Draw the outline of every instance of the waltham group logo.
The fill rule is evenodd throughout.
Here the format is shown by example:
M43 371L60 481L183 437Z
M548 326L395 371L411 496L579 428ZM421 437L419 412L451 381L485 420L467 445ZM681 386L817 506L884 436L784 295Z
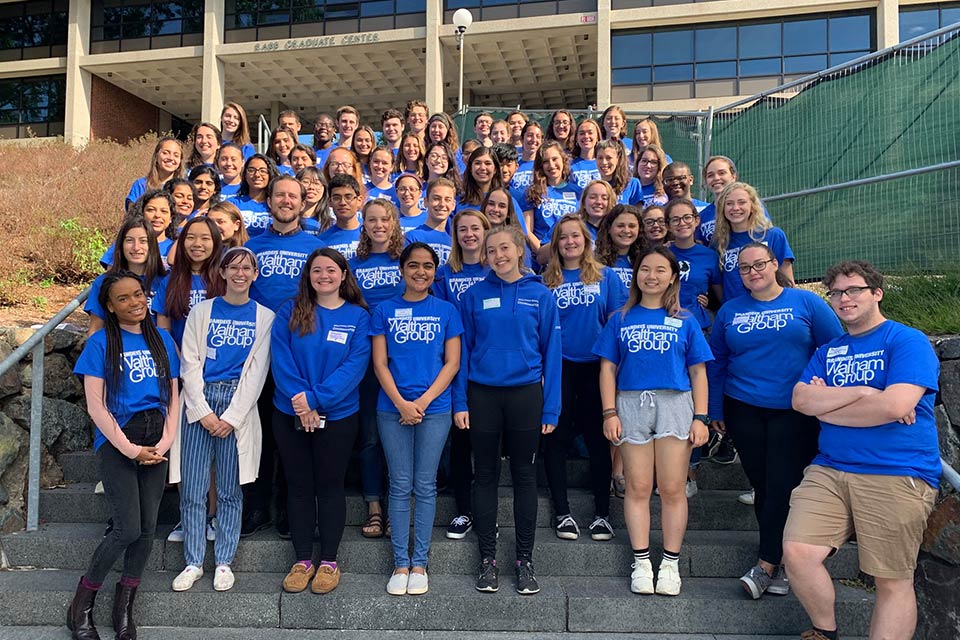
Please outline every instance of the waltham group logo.
M625 343L629 352L634 353L645 351L664 353L670 350L672 345L679 342L679 337L676 328L662 325L635 324L620 328L620 340Z
M541 203L538 209L541 217L551 227L552 225L551 221L554 221L569 213L575 213L580 203L575 199L571 200L561 199L544 199Z
M140 349L132 351L125 351L123 354L123 362L130 382L135 383L139 383L148 378L157 378L156 366L152 356L148 349Z
M356 251L359 240L349 242L333 244L328 245L329 247L338 251L343 255L345 259L349 261L356 256Z
M685 260L678 260L679 268L680 282L687 282L691 271L691 265L689 261Z
M625 287L629 288L631 284L632 278L632 268L626 267L619 267L615 266L611 267L616 273Z
M792 307L778 309L766 310L759 312L747 312L735 314L730 324L735 327L738 333L745 334L755 331L768 330L779 331L787 326L794 318Z
M291 278L299 278L307 257L307 253L285 250L268 250L257 254L260 267L260 275L264 277L280 276Z
M259 230L266 230L270 223L271 219L269 213L263 212L247 211L245 210L241 212L245 226L247 227L248 231L252 229Z
M583 282L577 281L578 282L565 283L554 289L554 293L557 303L558 309L565 309L572 306L592 305L595 302L600 292L598 283L589 284L585 285Z
M451 247L441 243L428 243L430 247L434 249L437 254L439 260L439 264L443 264L447 263L451 252Z
M475 276L451 278L447 281L448 290L455 296L456 300L460 301L462 296L470 287L484 279L483 275Z
M400 312L412 312L412 309L397 309L398 317L388 318L388 328L396 343L403 344L410 342L416 342L431 343L439 336L442 329L440 316L406 316Z
M208 334L209 346L214 348L233 347L248 348L254 343L256 328L256 323L250 321L226 319L211 319Z
M826 363L826 374L827 382L832 386L877 386L869 384L885 371L886 358L884 349L863 353L849 354L847 345L828 349Z
M364 267L356 269L354 273L360 287L365 290L370 290L376 287L382 287L395 286L400 282L401 276L399 268L394 265L383 265L374 267Z
M533 177L532 174L532 170L517 171L512 178L511 182L512 186L525 189L531 186Z
M701 223L700 228L700 232L703 237L709 242L712 238L714 234L715 228L715 220L712 220Z

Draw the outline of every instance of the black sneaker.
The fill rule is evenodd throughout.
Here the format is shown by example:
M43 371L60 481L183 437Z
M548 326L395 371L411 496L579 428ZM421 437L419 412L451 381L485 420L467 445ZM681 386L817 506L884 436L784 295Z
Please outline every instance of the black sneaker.
M271 524L270 519L268 514L259 510L253 510L248 513L244 513L241 525L240 538L247 537L261 530L268 528Z
M589 530L592 540L601 541L611 540L615 535L614 531L607 518L598 516L589 526Z
M723 465L734 464L740 460L732 441L728 438L724 438L721 442L717 452L709 460L714 463Z
M277 517L275 527L279 538L285 540L290 540L292 537L290 529L288 514L285 508L277 511Z
M708 440L702 449L702 459L707 460L711 459L716 455L720 448L722 442L724 438L722 433L716 430L711 429L709 432Z
M447 527L446 537L450 539L463 539L469 531L471 531L473 525L472 518L468 515L457 515Z
M561 539L574 540L578 539L580 531L575 519L569 514L556 517L556 523L555 530L557 537Z
M481 563L479 569L479 575L475 586L477 591L484 592L497 592L499 588L498 577L498 569L493 558L484 558Z
M519 563L516 568L517 584L517 592L521 595L532 595L539 592L540 588L534 573L532 562L528 560L524 560Z

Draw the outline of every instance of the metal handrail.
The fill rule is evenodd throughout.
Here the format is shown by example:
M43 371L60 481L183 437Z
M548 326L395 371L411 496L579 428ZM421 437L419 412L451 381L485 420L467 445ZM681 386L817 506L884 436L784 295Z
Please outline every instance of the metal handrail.
M268 121L263 114L259 114L258 123L257 131L258 129L257 152L263 154L269 142L269 138L271 133L271 129Z
M941 457L942 469L942 478L955 489L953 490L960 492L960 473L956 470L945 460Z
M811 195L841 189L878 183L901 178L914 176L953 168L960 167L960 160L948 162L876 176L833 184L822 187L817 187L789 193L763 197L763 202L769 202Z
M23 359L29 353L33 352L32 369L30 427L30 445L28 463L27 513L26 531L37 531L39 521L39 485L41 453L43 382L43 364L45 352L44 338L85 301L90 294L90 287L87 287L37 331L0 363L0 377Z

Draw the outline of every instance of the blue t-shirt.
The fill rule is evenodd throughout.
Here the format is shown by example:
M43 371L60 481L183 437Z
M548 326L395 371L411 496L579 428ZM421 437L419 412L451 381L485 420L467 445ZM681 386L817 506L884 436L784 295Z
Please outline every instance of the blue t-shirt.
M423 301L408 302L399 295L384 302L372 313L370 336L384 335L386 340L389 369L400 394L405 400L412 401L417 399L434 383L444 363L445 340L459 336L464 332L457 309L449 303L429 295ZM447 413L451 411L451 387L449 386L426 408L426 414ZM381 388L377 408L381 411L397 412L397 408Z
M842 329L836 315L822 299L814 293L800 289L786 288L774 300L760 301L748 295L738 297L724 304L717 313L710 338L710 344L716 360L707 367L710 384L710 417L717 420L723 420L723 396L727 396L755 406L774 409L790 409L792 405L792 390L815 349L842 334Z
M562 335L561 339L563 359L575 362L592 362L598 360L592 349L609 316L623 305L625 301L622 287L617 274L607 267L602 268L602 278L599 282L587 284L581 281L581 269L562 269L563 283L552 290L558 307Z
M520 202L521 210L526 211L533 210L534 234L541 242L549 242L551 232L556 223L566 214L575 213L579 208L581 189L575 184L563 183L557 186L548 185L539 205L533 205L526 197Z
M301 231L291 235L282 236L269 230L265 234L250 239L246 245L257 257L259 265L259 274L256 280L251 284L250 297L274 312L286 301L296 294L304 265L308 256L323 245L316 237Z
M697 322L687 313L680 317L670 317L664 309L648 309L635 304L626 314L616 313L608 320L593 348L593 353L617 365L617 391L662 390L691 391L688 367L714 359Z
M631 205L644 207L644 190L641 184L637 178L630 178L625 186L623 191L617 196L617 204Z
M417 242L423 242L430 246L437 253L440 265L446 264L452 249L452 241L450 235L443 231L437 231L425 224L405 233L405 244L408 245Z
M322 169L326 163L328 157L332 151L337 146L335 142L331 146L324 149L315 149L317 160L316 166L320 169Z
M338 251L349 261L355 256L361 233L361 226L354 229L343 229L334 224L317 237L322 246L329 247Z
M406 216L400 215L399 220L403 234L418 227L425 224L427 220L427 215L426 211L422 211L421 213L415 216Z
M693 202L697 208L701 218L699 227L696 231L696 240L705 244L711 244L713 237L715 228L716 214L716 208L714 203L704 203L693 198ZM769 213L764 205L761 203L765 216L770 219Z
M938 490L942 471L934 409L935 396L938 390L939 362L928 338L922 332L888 319L877 327L859 336L844 334L820 347L813 356L800 377L800 381L808 383L813 376L821 377L829 387L867 386L882 390L894 384L912 384L926 389L915 409L916 422L909 426L895 421L867 428L841 426L821 421L819 453L812 463L852 473L886 475L902 475L919 478Z
M267 202L259 202L247 196L238 196L227 199L238 208L242 215L244 224L250 237L255 237L262 234L270 225L272 220Z
M386 188L380 188L369 185L367 187L367 200L372 200L376 198L382 198L391 201L395 206L399 207L399 200L396 191L392 185Z
M283 165L278 163L277 166L278 173L282 176L288 176L295 177L295 173L291 165Z
M206 339L206 357L203 376L205 382L229 381L239 379L245 362L255 341L256 329L257 303L251 299L243 305L232 305L221 297L217 297L212 303L209 324Z
M279 411L288 415L295 415L291 398L301 392L305 392L309 408L327 416L328 420L339 420L359 411L359 384L365 373L370 359L369 313L361 307L346 302L334 310L315 305L314 331L303 336L289 328L293 304L292 300L281 306L272 325L271 352L271 369L276 385L274 404Z
M125 210L129 210L129 207L146 192L147 178L145 177L141 177L134 181L125 199Z
M656 188L654 183L645 186L641 184L642 202L642 208L645 208L655 204L660 205L665 205L668 201L667 195L656 195Z
M98 276L91 285L91 289L83 310L92 316L96 316L101 319L105 319L106 313L99 303L99 297L103 281L107 274L103 273ZM161 277L154 277L151 283L151 290L146 292L148 309L152 320L156 321L156 315L152 308L152 301L155 296ZM141 276L141 283L144 278Z
M399 263L399 259L394 259L387 253L371 253L365 260L355 256L349 260L349 264L363 295L365 301L372 312L379 304L386 300L402 294L404 290Z
M629 254L619 255L614 265L609 268L618 276L623 289L622 290L624 300L628 297L633 275L633 268L630 261Z
M788 260L793 260L794 256L783 231L777 227L771 227L762 236L755 234L756 240L747 232L731 232L729 243L724 255L720 257L721 261L723 292L724 302L749 293L744 285L738 269L738 259L741 248L749 243L758 241L770 248L781 266Z
M579 158L572 162L571 167L571 182L575 183L583 190L589 182L600 179L600 174L594 158L590 160Z
M119 380L120 386L107 407L122 429L137 412L155 409L166 415L167 407L162 398L155 363L143 335L121 330L122 354L122 368ZM101 329L93 334L87 341L74 367L74 374L87 375L107 380L106 357L106 331ZM159 329L169 360L171 380L179 377L180 362L172 337L164 329ZM97 450L108 440L95 426L94 449Z
M227 200L239 196L239 191L243 181L239 181L235 184L229 184L221 183L221 200Z
M437 297L450 303L459 309L461 298L468 289L478 282L484 279L490 268L484 263L464 264L460 272L453 272L449 263L441 266L437 271L435 281L432 290Z
M710 316L697 300L697 296L701 294L707 295L711 285L719 285L722 281L716 252L712 249L695 243L692 247L684 249L673 245L669 248L678 260L680 268L680 281L679 304L695 317L703 330L710 327L712 322Z
M529 161L519 161L517 170L512 177L509 187L512 193L515 193L516 200L521 200L525 199L526 190L532 185L533 175L533 170L534 160Z
M169 274L161 279L157 285L155 294L151 301L151 311L158 315L167 315L167 290L170 278ZM191 274L189 306L191 310L198 303L206 299L206 284L200 274ZM177 345L181 345L186 324L186 317L177 319L171 318L171 333Z

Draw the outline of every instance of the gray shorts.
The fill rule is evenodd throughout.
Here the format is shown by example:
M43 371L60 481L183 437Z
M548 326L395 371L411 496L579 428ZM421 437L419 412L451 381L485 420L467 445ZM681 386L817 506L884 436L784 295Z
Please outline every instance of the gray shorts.
M691 391L661 390L646 391L617 391L616 403L622 429L621 439L615 445L626 444L644 445L658 438L673 437L682 440L688 440L693 416L693 404Z

